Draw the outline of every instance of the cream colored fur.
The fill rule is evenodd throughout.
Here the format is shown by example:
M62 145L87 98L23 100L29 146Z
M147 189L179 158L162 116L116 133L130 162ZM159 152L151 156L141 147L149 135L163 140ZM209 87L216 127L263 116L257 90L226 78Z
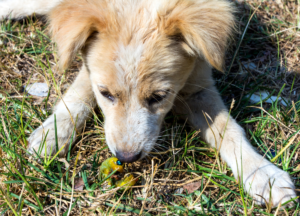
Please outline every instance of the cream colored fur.
M61 68L66 68L76 52L82 49L84 65L75 81L60 103L56 107L53 114L37 129L33 132L29 139L29 153L37 152L47 131L46 145L49 153L51 148L55 152L54 114L56 117L60 148L66 145L61 155L65 154L76 124L76 132L80 132L96 101L104 113L106 138L109 147L115 155L117 151L131 155L141 153L142 157L146 156L155 143L164 117L172 107L174 112L187 119L192 126L201 131L201 137L212 146L220 150L221 157L231 168L235 177L243 182L246 189L260 205L270 200L270 191L269 182L273 183L272 190L272 202L274 206L296 197L293 183L287 173L281 170L257 153L246 138L244 131L229 114L214 86L211 73L211 66L222 70L227 41L230 36L234 23L231 6L227 1L219 0L91 0L64 0L60 5L58 0L45 2L36 0L28 1L32 7L19 8L21 0L0 1L0 17L18 18L32 13L47 14L53 38L58 44ZM158 94L164 97L159 103L150 104L150 99Z

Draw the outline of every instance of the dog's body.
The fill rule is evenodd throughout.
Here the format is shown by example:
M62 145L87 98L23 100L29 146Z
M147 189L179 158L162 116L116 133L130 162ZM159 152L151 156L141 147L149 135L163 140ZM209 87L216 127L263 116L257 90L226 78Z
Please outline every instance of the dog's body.
M53 0L46 4L39 0L24 0L35 7L23 9L18 6L22 0L5 0L0 2L0 19L4 17L16 18L35 13L48 16L53 39L58 43L61 69L66 68L74 55L79 50L83 52L84 64L77 78L52 114L29 138L29 152L38 149L47 131L47 147L49 153L51 148L55 152L54 114L56 115L59 141L59 148L68 143L76 122L76 132L80 131L92 108L98 103L105 116L105 128L107 144L112 152L122 161L131 162L140 159L150 152L155 143L160 130L160 126L167 112L172 109L178 115L188 119L190 124L200 131L200 135L212 146L218 149L222 158L231 168L236 179L241 179L247 191L261 204L270 198L270 181L272 185L272 204L277 205L295 197L294 186L288 174L281 170L257 153L246 138L243 129L231 118L216 89L212 77L211 66L221 70L228 38L234 25L231 3L221 0L63 0ZM66 154L63 149L61 155Z

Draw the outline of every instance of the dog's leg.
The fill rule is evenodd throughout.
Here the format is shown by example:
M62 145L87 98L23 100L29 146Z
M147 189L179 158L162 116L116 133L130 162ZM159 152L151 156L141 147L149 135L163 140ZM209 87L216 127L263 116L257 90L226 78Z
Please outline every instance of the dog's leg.
M96 103L95 100L88 72L84 66L83 67L78 76L67 92L62 99L55 108L53 114L38 128L33 132L28 140L28 149L29 153L33 153L38 152L40 147L41 156L45 155L45 147L41 147L47 133L47 135L45 144L47 148L47 155L52 154L57 151L56 147L55 126L55 117L56 115L57 136L59 149L66 144L65 148L60 152L59 156L64 156L68 149L71 139L72 134L74 133L73 143L75 140L76 132L80 132L84 125L85 121L89 116ZM76 130L74 131L74 126L76 123Z
M61 0L51 0L47 1L39 0L0 0L0 20L5 19L5 18L16 19L31 15L35 13L39 15L46 15L50 10L61 2Z
M202 138L213 147L217 148L222 158L231 168L235 178L243 181L244 187L254 198L258 204L265 204L265 198L269 203L270 195L269 181L272 186L271 197L274 206L287 201L291 198L296 197L294 190L294 186L288 174L271 163L256 152L247 139L243 130L234 119L230 117L228 112L216 88L213 85L189 96L185 100L186 104L179 101L175 102L174 111L181 115L186 115L190 124L200 131ZM186 107L189 106L190 110Z

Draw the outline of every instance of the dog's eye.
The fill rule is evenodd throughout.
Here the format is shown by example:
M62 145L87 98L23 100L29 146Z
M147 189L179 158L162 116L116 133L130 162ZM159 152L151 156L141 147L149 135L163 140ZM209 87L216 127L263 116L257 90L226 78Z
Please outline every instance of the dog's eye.
M166 98L168 93L167 91L158 91L154 93L153 93L149 99L148 97L148 102L149 106L153 105L160 102Z
M100 92L102 95L103 96L109 100L113 102L115 99L110 92L106 91L100 91Z

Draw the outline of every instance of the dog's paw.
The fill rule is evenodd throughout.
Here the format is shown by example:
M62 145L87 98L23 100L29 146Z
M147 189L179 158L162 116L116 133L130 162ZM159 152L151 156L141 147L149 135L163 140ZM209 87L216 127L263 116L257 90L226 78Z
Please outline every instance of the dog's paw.
M244 176L244 184L246 188L249 193L254 199L256 203L262 205L266 205L274 207L279 205L280 203L283 204L291 199L296 197L296 194L294 190L294 185L289 176L286 172L278 168L274 165L268 161L264 161L264 164L257 169L252 172L248 172L248 175ZM291 202L287 205L293 205L293 202Z
M56 118L57 136L57 143L56 145L55 124L54 115L51 115L43 124L32 133L28 140L28 153L35 155L38 154L42 157L46 155L53 155L59 150L64 147L59 154L60 157L64 156L68 150L68 146L73 143L70 142L75 140L76 134L74 130L74 126L70 118L71 117L65 117L59 116Z

